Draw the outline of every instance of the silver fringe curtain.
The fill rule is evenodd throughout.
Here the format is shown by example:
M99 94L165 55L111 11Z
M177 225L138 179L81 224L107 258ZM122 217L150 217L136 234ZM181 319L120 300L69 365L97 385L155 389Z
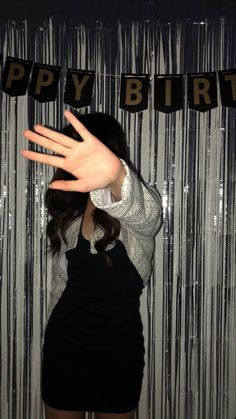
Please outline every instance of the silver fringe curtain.
M47 124L58 128L62 127L63 95L66 68L96 69L95 86L92 105L80 112L101 111L110 113L120 121L127 133L131 158L146 181L156 186L163 196L164 225L156 240L153 275L143 295L141 308L146 338L146 363L142 394L137 419L234 419L236 415L236 323L235 264L236 246L235 237L236 215L235 199L236 141L236 110L221 107L220 100L217 108L204 114L188 110L186 102L184 110L168 116L153 110L153 83L150 91L148 110L134 114L119 109L120 77L121 72L148 73L152 79L155 73L166 74L214 71L236 67L236 40L234 22L185 22L153 25L150 21L136 22L129 26L105 27L99 21L96 28L69 27L63 22L52 20L33 30L26 20L20 24L9 22L0 28L0 38L3 62L8 55L51 65L62 65L63 71L57 101L44 104L37 103L27 95L15 98L0 92L1 108L1 168L0 172L1 192L0 204L1 354L1 418L6 419L40 419L44 417L40 393L40 373L41 343L51 282L51 262L46 250L46 224L48 217L43 198L54 169L27 161L20 156L20 149L30 147L40 151L40 146L28 145L21 132L35 123Z

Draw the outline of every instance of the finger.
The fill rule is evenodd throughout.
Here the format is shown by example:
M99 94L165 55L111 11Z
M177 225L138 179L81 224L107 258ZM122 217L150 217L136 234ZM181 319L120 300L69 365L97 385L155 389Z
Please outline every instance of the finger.
M75 180L67 181L59 180L61 181L56 181L52 182L49 186L50 189L56 189L70 192L74 191L75 192L89 192L89 190L88 186L86 182L82 180Z
M63 169L64 167L64 160L66 160L62 157L52 156L45 154L35 152L27 150L21 150L21 155L27 158L27 159L42 163L47 164L54 167L61 168Z
M63 134L50 129L45 127L41 125L35 125L34 128L35 131L45 137L50 138L50 140L51 140L64 146L68 148L72 148L76 146L74 145L78 145L78 141L75 140Z
M23 133L24 137L33 142L41 146L57 153L61 155L66 156L68 155L69 149L53 141L49 140L44 137L29 130L25 130Z
M79 119L74 116L70 111L66 110L65 109L64 114L65 116L69 122L79 134L82 138L85 141L90 139L91 138L95 138L93 134L91 134L89 130L79 121Z

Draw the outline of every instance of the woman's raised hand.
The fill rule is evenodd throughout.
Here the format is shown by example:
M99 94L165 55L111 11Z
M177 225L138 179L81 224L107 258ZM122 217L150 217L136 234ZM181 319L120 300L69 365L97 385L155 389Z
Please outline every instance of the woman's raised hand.
M69 111L64 111L65 116L84 141L81 142L77 141L61 133L56 132L41 125L36 125L34 128L35 132L28 130L24 131L23 135L29 140L47 149L59 154L61 156L40 153L22 149L21 154L28 159L47 164L64 170L75 176L77 180L72 180L68 181L60 180L52 182L49 187L66 191L70 191L89 192L93 190L109 187L115 191L118 186L119 190L126 172L119 158L106 147L102 142L89 132L85 126Z

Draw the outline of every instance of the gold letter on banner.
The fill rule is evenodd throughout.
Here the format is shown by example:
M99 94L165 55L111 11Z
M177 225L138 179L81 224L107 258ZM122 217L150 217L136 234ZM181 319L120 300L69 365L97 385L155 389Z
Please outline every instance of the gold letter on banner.
M165 105L167 106L171 106L171 85L172 83L170 79L166 79L165 82Z
M53 73L49 70L45 69L39 69L37 81L35 90L35 94L40 95L41 91L41 88L44 87L51 85L53 81L54 77ZM44 76L48 77L44 80Z
M7 88L11 88L12 82L15 80L19 80L23 78L25 73L25 70L22 64L16 63L12 62L14 63L10 63L10 67L7 79L6 86Z
M236 101L236 74L227 74L229 75L224 75L224 79L227 81L231 81L232 94L233 100L234 101Z
M74 73L72 73L72 77L76 90L75 100L80 100L81 98L81 94L82 90L89 79L90 77L90 75L86 75L82 78L81 82L79 82L78 77L78 75Z
M126 87L125 104L131 106L140 104L142 101L142 94L140 91L142 88L142 82L139 80L134 78L132 79L126 79ZM135 99L131 99L131 95L135 95L136 97Z
M200 95L204 96L205 103L207 104L211 104L210 96L209 95L208 91L210 87L210 84L208 79L202 78L198 78L193 80L194 92L194 104L196 105L200 105ZM203 84L203 86L200 90L200 84Z

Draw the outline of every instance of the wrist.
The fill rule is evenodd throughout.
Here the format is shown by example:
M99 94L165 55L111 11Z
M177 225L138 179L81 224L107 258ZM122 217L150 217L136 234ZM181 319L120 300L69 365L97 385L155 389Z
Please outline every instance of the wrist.
M121 198L121 188L123 184L124 179L127 173L124 166L121 161L120 164L120 168L116 178L110 185L109 183L109 188L112 194L115 198L116 200L120 200Z

